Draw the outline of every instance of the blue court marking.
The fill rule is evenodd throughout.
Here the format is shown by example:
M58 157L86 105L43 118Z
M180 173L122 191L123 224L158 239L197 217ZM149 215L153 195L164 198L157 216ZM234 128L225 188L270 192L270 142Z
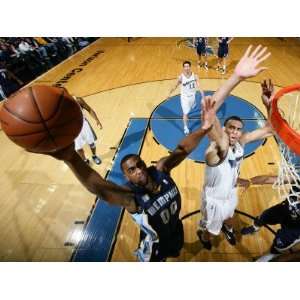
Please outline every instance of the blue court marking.
M240 118L245 119L265 119L264 115L252 104L246 100L236 96L231 95L226 98L226 100L220 108L217 114L218 118L226 118L236 113ZM164 101L159 105L156 108L153 112L151 117L152 119L161 118L165 119L172 118L182 118L182 111L180 103L180 95L176 95ZM189 113L189 118L199 118L200 112L201 95L197 91L196 96L196 105L194 109ZM212 95L215 91L205 91L205 95Z
M183 132L182 113L180 102L180 96L175 96L161 103L154 111L151 117L150 126L156 141L164 146L170 151L174 150L178 143L184 136ZM222 124L226 118L234 114L235 114L242 118L245 124L244 131L250 131L262 127L264 124L265 117L256 107L244 99L232 95L227 98L225 103L222 105L217 114ZM199 118L200 114L200 105L201 97L198 93L196 97L196 106L189 115L190 118L189 123L190 130L193 131L200 127L200 122ZM200 162L204 162L204 154L209 142L207 137L205 137L194 151L189 156L190 159ZM264 140L257 141L247 144L245 148L245 156L249 156L260 146L264 143ZM207 95L211 94L214 92L210 91L204 93Z
M108 260L112 246L114 242L116 230L117 230L122 211L122 207L110 205L106 202L99 199L96 204L88 223L85 229L80 243L73 256L72 261L80 262L81 261L103 262ZM148 119L131 119L128 126L115 157L113 166L106 179L112 181L117 184L122 185L126 183L120 167L120 162L123 157L128 154L131 153L139 154L146 132L148 125Z

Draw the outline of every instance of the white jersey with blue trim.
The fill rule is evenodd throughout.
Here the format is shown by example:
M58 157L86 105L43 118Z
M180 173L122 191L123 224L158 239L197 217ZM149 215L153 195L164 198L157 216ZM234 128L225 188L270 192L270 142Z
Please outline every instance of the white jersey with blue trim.
M212 197L212 193L214 198L226 199L231 195L232 191L236 186L240 170L240 166L243 159L244 152L244 148L237 142L234 147L229 147L227 154L224 160L220 164L213 166L206 165L205 172L205 189Z
M194 73L190 74L192 75L188 77L186 77L183 72L179 77L179 79L181 83L181 97L190 97L195 96L196 92L196 77Z

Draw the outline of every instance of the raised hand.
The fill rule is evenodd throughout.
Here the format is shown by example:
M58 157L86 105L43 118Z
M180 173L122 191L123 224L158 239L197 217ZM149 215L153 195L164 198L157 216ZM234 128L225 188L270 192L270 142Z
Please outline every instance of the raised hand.
M215 101L213 101L212 96L205 96L202 101L201 107L202 105L201 114L201 121L202 126L200 127L204 130L206 130L208 129L214 124L216 117Z
M265 80L261 83L262 93L261 97L264 105L265 105L267 109L269 109L271 104L271 101L274 95L274 87L272 82L270 78L267 84L267 81Z
M271 54L270 52L266 53L267 49L267 47L262 48L260 44L251 54L252 45L250 45L243 56L240 60L235 69L233 73L242 79L253 77L260 73L268 68L264 67L259 67L260 64L268 58Z

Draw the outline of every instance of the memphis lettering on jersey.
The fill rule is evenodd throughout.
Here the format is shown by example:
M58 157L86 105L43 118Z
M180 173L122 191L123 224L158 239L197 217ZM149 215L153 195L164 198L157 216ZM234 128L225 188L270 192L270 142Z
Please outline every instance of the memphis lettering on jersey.
M173 188L160 197L154 201L150 208L147 209L147 212L152 216L153 216L157 213L156 212L160 210L160 208L164 206L176 197L178 194L179 193L176 187L173 187Z

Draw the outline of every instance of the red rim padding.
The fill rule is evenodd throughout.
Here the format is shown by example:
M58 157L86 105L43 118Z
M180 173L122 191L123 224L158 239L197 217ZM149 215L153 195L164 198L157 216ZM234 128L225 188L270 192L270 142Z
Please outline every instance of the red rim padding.
M288 145L290 149L296 153L296 154L300 155L300 134L290 127L288 123L283 119L278 110L277 102L278 102L283 95L297 90L300 90L300 84L296 84L289 86L282 89L276 93L272 101L271 108L272 106L271 115L271 119L270 119L272 126L284 143Z

